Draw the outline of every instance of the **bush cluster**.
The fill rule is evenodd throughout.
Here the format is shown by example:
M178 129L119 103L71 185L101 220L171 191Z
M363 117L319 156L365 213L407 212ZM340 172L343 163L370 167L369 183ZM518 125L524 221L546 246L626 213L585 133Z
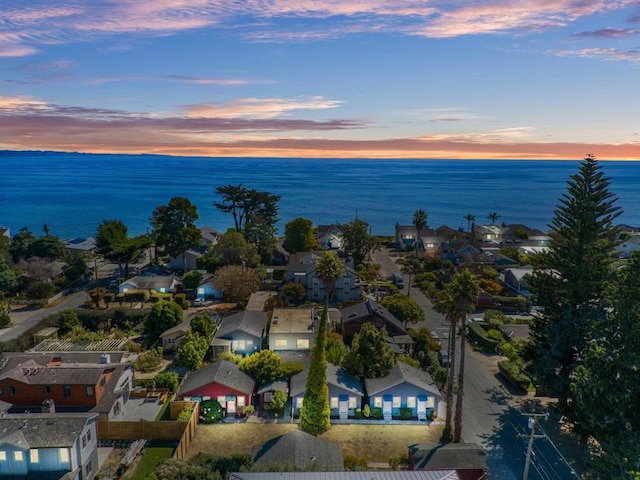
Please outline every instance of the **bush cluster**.
M499 362L498 363L499 371L513 386L521 390L526 391L528 390L531 384L531 379L524 373L520 369L517 364L509 360L504 360Z
M490 338L485 328L489 325L485 322L475 322L470 324L469 325L469 336L470 340L474 341L483 347L493 352L494 352L500 343L496 340Z

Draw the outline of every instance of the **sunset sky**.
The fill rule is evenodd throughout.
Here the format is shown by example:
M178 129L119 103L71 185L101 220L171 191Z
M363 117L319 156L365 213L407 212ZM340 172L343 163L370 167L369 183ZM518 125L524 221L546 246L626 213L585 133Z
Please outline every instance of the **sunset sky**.
M640 159L640 1L590 0L474 0L430 1L396 0L2 0L0 7L0 149L227 156L419 158L505 158L578 159L590 152L600 159Z

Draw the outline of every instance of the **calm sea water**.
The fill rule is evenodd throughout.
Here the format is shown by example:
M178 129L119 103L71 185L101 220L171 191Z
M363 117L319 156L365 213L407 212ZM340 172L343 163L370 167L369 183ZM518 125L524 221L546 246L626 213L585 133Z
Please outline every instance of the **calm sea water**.
M287 221L299 216L309 218L316 224L351 221L357 216L370 224L374 234L393 234L395 223L410 224L414 210L422 208L427 212L429 227L445 224L455 228L467 225L463 217L467 213L475 214L477 223L488 223L487 214L497 212L500 216L498 222L520 223L546 230L569 176L577 172L578 161L379 160L210 158L72 154L1 154L0 159L0 225L8 226L14 234L25 225L40 236L45 223L52 233L63 238L92 235L101 219L119 218L128 225L131 235L147 232L150 215L156 206L166 204L173 196L186 196L198 207L199 225L208 225L223 231L233 225L231 216L219 212L211 205L217 198L215 187L228 184L239 184L280 195L280 233ZM605 173L611 178L611 191L619 197L618 204L624 211L619 221L631 225L640 225L640 162L602 162Z

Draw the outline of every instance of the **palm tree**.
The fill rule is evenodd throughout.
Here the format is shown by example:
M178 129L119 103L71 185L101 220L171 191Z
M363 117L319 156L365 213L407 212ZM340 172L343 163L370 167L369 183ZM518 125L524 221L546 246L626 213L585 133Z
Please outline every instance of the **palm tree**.
M316 262L315 269L316 274L322 282L325 288L325 306L328 307L330 298L332 296L336 281L344 274L345 270L344 265L334 252L324 252L321 258Z
M491 222L491 225L494 225L498 218L500 218L500 216L498 213L494 212L491 213L487 215L487 217Z
M427 226L427 215L425 211L420 209L415 211L413 217L413 224L417 231L417 235L415 243L415 252L417 257L418 251L418 243L419 245L421 231Z
M474 312L480 290L477 279L467 268L461 272L455 274L451 282L447 284L436 301L435 308L444 314L450 325L449 340L450 351L449 356L450 361L447 382L447 417L443 437L446 441L450 438L452 430L451 426L453 405L453 392L455 373L455 349L456 345L455 338L458 324L462 327L460 341L461 345L460 366L458 376L458 390L455 411L455 424L453 442L460 443L462 431L462 410L464 390L464 380L466 337L466 314Z
M463 218L467 221L468 225L467 230L469 233L471 229L471 223L475 221L476 217L470 213L467 213Z

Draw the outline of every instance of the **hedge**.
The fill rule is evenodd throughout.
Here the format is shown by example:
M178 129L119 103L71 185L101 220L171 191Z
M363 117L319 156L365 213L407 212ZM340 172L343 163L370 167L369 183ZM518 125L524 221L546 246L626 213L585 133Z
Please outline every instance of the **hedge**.
M483 328L489 325L485 322L474 322L469 324L469 338L473 341L486 348L492 351L495 351L499 344L499 342L493 339L489 338L487 331Z
M516 364L508 360L505 360L498 362L499 371L512 385L520 390L527 391L531 384L531 379L525 374L524 374Z

